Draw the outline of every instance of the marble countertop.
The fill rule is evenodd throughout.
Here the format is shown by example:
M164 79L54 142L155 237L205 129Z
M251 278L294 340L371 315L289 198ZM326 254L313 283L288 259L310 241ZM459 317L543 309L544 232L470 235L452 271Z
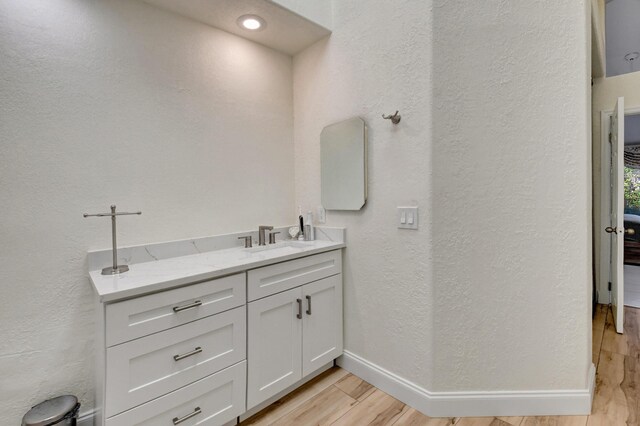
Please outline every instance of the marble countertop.
M343 242L317 240L315 241L282 241L273 246L246 248L231 248L128 265L131 270L119 275L102 276L100 270L89 271L91 282L101 302L114 302L120 300L214 278L297 258L346 247Z

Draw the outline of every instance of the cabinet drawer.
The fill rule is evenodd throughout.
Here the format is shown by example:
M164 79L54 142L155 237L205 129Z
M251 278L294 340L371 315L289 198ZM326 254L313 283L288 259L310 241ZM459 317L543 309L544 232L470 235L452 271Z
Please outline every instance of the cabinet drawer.
M106 340L107 346L111 346L174 327L245 304L246 300L246 282L245 273L235 275L191 285L112 304L106 305Z
M109 417L170 392L240 361L246 358L246 306L238 308L129 342L108 348L106 355L106 416Z
M175 424L174 419L181 419L192 414L194 415L180 424L184 426L204 425L209 426L218 426L233 420L245 411L245 392L246 362L244 361L162 397L106 420L106 426L153 426L164 425L171 426Z
M248 300L251 301L293 288L307 283L340 273L342 269L341 256L341 249L332 251L281 263L247 271L248 295Z

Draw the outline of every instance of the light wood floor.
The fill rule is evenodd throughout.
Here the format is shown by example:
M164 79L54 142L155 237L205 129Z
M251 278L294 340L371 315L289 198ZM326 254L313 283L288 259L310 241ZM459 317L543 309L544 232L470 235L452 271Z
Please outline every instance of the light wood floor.
M383 425L406 426L444 426L454 424L458 426L532 426L537 425L560 426L607 426L638 425L638 416L640 385L640 309L625 308L625 335L618 335L615 331L610 310L604 305L598 305L593 325L593 359L597 369L595 394L591 416L446 418L429 418L353 375L337 367L329 370L245 421L241 425L283 425L302 426L327 425L348 426Z

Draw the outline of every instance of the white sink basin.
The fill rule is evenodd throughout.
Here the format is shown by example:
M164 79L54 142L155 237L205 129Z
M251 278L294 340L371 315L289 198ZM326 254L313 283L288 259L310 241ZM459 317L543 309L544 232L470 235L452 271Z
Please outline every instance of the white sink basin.
M287 240L285 241L281 241L274 244L268 244L264 246L257 246L250 248L245 248L244 251L251 253L260 252L270 250L286 248L305 248L313 245L313 241L303 241Z

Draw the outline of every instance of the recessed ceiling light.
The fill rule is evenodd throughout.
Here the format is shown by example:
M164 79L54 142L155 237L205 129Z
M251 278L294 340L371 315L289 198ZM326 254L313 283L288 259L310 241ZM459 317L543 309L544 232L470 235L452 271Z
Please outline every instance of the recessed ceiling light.
M266 22L260 17L256 15L244 15L239 17L237 21L238 24L241 28L252 31L257 31L262 30L266 26Z

